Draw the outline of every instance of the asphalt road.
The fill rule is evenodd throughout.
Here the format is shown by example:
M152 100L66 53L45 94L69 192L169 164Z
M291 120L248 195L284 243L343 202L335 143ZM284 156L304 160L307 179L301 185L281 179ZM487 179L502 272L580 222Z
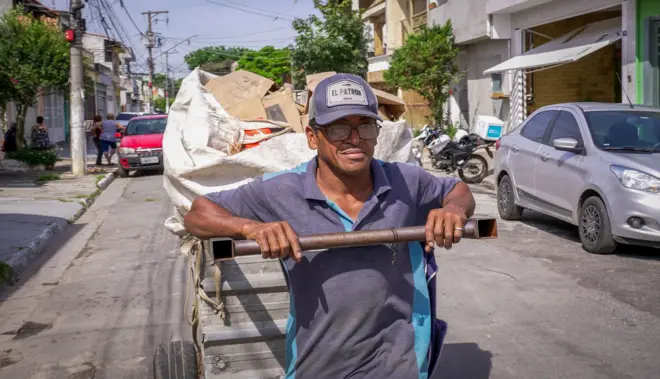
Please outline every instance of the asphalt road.
M529 211L519 223L499 220L500 236L495 240L465 240L450 250L436 252L440 271L438 275L438 315L449 323L449 332L442 358L442 372L437 379L572 378L660 378L660 250L641 248L623 248L618 254L607 256L590 255L581 249L576 228L572 226ZM497 216L494 193L481 186L473 187L478 204L476 212L484 216Z
M631 248L610 256L593 256L581 250L574 227L531 212L520 222L499 221L500 237L494 240L465 240L448 251L438 250L438 315L450 323L439 374L435 379L658 378L660 370L658 355L660 340L660 251ZM155 175L116 180L99 198L93 206L39 262L35 262L35 270L22 276L21 285L2 295L0 306L0 378L148 378L153 350L161 342L191 337L182 314L186 279L185 260L178 251L177 240L161 227L172 208L161 186L162 177ZM497 216L493 191L483 186L473 187L478 204L477 213L482 216Z
M149 378L153 352L159 343L180 339L190 339L190 329L184 319L183 306L187 275L185 258L179 252L177 239L164 229L163 222L172 213L172 207L162 187L162 176L144 176L127 179L117 179L97 200L87 213L34 265L34 269L21 277L20 285L3 294L0 306L0 378Z

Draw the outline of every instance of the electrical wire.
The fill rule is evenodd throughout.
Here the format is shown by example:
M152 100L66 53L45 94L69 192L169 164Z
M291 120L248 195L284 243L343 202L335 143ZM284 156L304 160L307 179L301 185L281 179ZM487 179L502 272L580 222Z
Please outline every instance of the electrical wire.
M241 34L228 36L216 37L201 37L195 39L197 40L218 40L238 37L258 35L267 33L286 29L290 29L290 27L286 26L288 27L281 27L262 31L253 33ZM175 37L170 37L164 36L161 38L165 38L175 40L182 40L185 38Z
M290 14L278 12L267 9L260 8L250 5L251 6L246 5L230 0L221 0L227 3L233 4L241 7L269 13L277 15L278 14L284 16L290 16Z
M125 6L123 1L121 0L120 1L120 5L125 12L131 22L135 28L141 36L146 38L146 36L145 35L137 25L127 8Z
M280 16L275 16L262 13L243 9L235 7L231 5L224 4L216 1L210 0L204 0L207 2L220 6L248 13L265 17L270 18L274 21L280 20L293 21L293 19L288 17Z

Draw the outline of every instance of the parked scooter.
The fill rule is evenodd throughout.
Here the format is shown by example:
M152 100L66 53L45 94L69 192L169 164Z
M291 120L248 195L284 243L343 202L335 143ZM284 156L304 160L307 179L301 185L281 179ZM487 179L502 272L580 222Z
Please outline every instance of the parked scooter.
M452 172L457 171L460 178L466 183L474 184L482 182L487 175L488 171L488 164L485 158L475 153L478 150L485 149L491 157L493 155L489 148L493 145L493 142L486 141L475 134L466 134L468 133L460 129L461 135L456 135L453 139L447 138L438 139L429 146L431 161L434 168L447 172Z

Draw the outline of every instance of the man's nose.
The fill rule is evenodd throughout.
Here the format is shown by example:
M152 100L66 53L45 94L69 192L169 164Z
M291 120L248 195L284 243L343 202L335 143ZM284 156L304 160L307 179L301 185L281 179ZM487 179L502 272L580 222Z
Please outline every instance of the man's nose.
M359 133L357 128L351 128L351 133L348 139L348 140L351 144L356 145L360 143L361 141L361 137L360 139Z

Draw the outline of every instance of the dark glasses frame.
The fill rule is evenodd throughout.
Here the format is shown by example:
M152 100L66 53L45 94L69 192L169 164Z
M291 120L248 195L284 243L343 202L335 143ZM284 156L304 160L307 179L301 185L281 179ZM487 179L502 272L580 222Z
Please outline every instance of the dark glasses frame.
M355 126L346 124L321 126L312 120L311 119L309 124L313 129L318 130L325 130L328 140L336 142L341 141L348 139L351 135L353 130L357 130L359 137L364 140L372 140L377 138L379 134L382 127L379 123L375 121L372 123L366 123ZM350 126L350 132L343 138L336 138L334 139L330 138L330 129L335 126ZM363 138L361 131L360 127L365 126L372 126L372 125L376 127L376 136L372 138Z

